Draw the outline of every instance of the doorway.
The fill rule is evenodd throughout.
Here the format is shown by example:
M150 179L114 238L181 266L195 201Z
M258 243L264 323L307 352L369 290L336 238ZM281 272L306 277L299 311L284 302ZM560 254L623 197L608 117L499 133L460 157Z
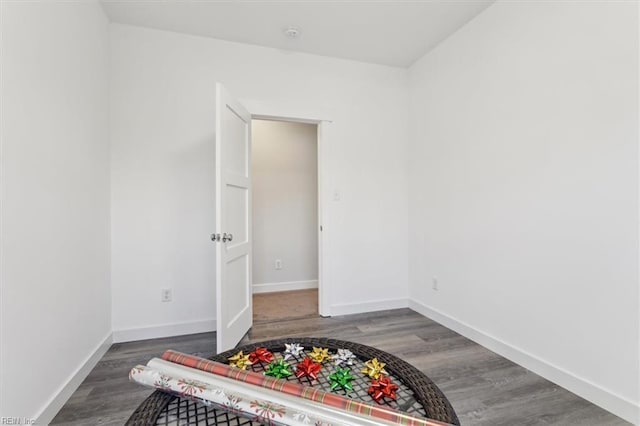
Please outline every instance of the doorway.
M252 119L252 145L251 166L253 194L252 199L252 212L253 220L252 233L253 321L257 323L318 316L319 256L318 232L319 228L318 207L318 124L264 119Z

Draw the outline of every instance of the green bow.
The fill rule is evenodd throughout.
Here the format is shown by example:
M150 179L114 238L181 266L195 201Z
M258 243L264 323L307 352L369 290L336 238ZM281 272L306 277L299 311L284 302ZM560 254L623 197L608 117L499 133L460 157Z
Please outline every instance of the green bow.
M270 376L280 379L285 378L293 374L293 373L290 369L289 371L290 365L281 359L268 365L266 370L264 374Z
M338 388L341 388L348 391L353 390L351 382L354 378L348 368L343 369L337 368L335 372L329 376L331 384L331 390L334 390Z

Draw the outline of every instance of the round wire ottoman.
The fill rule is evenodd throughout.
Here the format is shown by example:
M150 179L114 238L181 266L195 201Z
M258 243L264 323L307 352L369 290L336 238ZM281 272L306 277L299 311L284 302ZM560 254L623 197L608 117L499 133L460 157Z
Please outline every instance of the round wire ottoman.
M245 345L211 357L213 361L227 363L227 359L239 351L249 353L260 347L266 347L278 358L285 349L285 344L298 343L304 347L303 353L289 360L292 364L302 361L307 353L311 352L313 347L329 348L333 353L342 348L350 350L357 358L351 370L356 378L352 381L353 391L336 393L368 403L375 404L367 392L370 382L369 378L359 373L364 367L364 363L373 358L385 363L389 376L399 387L396 401L384 400L383 404L391 408L417 416L436 420L454 425L460 424L456 414L448 400L436 385L424 374L406 362L395 356L375 348L351 342L325 338L293 338L266 341ZM260 423L185 398L181 398L161 391L155 391L136 409L127 422L127 426L174 425L259 425ZM312 385L325 391L330 391L330 382L328 377L333 371L333 367L322 368L318 379ZM255 372L264 372L264 367L258 363L249 367ZM285 380L299 381L293 375ZM302 384L311 385L303 380Z

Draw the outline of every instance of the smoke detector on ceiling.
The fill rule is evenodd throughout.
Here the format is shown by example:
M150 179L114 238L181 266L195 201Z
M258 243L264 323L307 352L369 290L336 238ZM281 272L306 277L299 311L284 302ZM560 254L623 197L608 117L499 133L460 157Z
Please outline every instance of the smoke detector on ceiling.
M300 37L301 31L298 27L292 26L290 26L284 30L284 34L289 38L292 39L296 39Z

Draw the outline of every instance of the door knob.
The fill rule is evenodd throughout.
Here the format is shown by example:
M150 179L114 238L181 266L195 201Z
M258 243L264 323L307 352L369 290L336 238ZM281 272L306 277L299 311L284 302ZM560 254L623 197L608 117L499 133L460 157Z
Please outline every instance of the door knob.
M211 237L211 241L216 242L220 241L220 237L221 239L219 232L218 234L214 233L215 234L211 234L210 239Z
M232 234L230 234L224 233L222 237L222 242L232 241L233 237Z

